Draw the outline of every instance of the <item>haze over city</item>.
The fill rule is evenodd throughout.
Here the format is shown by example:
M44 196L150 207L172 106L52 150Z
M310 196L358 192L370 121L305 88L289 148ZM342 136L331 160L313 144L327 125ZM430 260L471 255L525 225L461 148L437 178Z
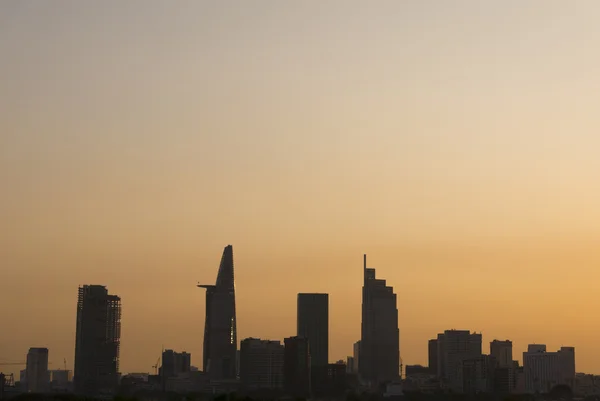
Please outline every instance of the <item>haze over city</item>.
M516 360L529 343L577 347L577 370L600 374L597 318L600 251L600 148L599 3L592 1L382 1L378 2L176 1L39 2L9 0L0 2L0 178L3 190L0 199L0 303L4 306L0 360L22 361L29 347L49 347L52 363L73 362L77 289L80 284L101 283L123 299L121 370L150 372L163 346L191 352L193 365L201 365L205 299L196 282L214 282L223 246L235 245L237 337L283 338L295 332L297 292L329 293L329 360L348 357L360 336L363 253L397 293L401 356L405 364L427 363L427 341L447 328L481 331L487 341L504 337L513 340Z

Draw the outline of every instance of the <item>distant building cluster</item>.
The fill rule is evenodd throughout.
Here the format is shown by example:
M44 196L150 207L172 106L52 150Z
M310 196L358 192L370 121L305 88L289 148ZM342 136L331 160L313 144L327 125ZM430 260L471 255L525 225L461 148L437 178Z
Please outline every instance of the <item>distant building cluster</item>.
M513 357L513 347L511 341L492 340L489 354L482 354L482 335L464 330L448 330L429 341L429 367L417 366L406 366L406 379L407 387L423 392L450 391L456 393L476 394L480 393L519 394L547 394L559 386L566 386L572 391L577 391L575 363L575 352L573 347L563 347L556 352L547 352L545 345L529 345L527 351L523 353L523 367Z
M513 343L508 340L494 340L490 342L488 355L483 353L483 335L465 330L447 330L428 341L428 365L404 365L400 356L397 298L394 288L367 266L366 254L363 260L361 335L347 359L331 363L329 355L329 295L322 293L301 293L297 295L296 332L283 339L245 338L238 343L233 250L231 245L224 248L215 283L197 285L206 290L202 370L193 367L191 354L168 349L163 351L153 373L131 373L122 377L119 369L121 329L121 299L100 285L83 285L78 289L74 371L65 369L49 370L49 352L47 348L31 348L27 354L25 366L20 375L19 389L30 393L73 392L82 396L109 398L117 393L133 395L141 391L152 392L195 393L213 394L235 392L307 398L341 396L349 391L364 392L378 392L384 397L394 397L408 392L477 394L484 393L511 394L546 394L562 388L582 396L600 396L600 377L576 373L574 347L562 347L553 353L541 344L531 344L523 354L522 367L513 357ZM0 399L4 399L7 389L16 388L15 379L0 374Z

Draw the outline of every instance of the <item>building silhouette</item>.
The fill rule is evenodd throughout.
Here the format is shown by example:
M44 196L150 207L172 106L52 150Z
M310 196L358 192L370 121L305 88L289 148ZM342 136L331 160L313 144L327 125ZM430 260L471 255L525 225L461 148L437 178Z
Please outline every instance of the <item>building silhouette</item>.
M417 365L406 365L405 368L405 377L407 378L415 376L424 375L428 375L430 374L430 370L427 366Z
M297 336L305 338L308 340L310 350L311 370L311 389L316 389L320 388L327 378L328 354L328 294L312 293L299 293L297 300Z
M428 366L430 374L437 376L438 374L438 346L437 339L430 339L428 343L428 362L429 366Z
M575 385L575 379L576 375L575 366L575 349L572 347L562 347L556 352L547 352L544 344L530 344L527 351L523 353L523 366L525 385L525 389L527 393L538 393L542 394L549 393L552 389L558 385L565 385L573 389Z
M284 379L284 357L285 351L284 347L279 341L263 340L255 338L248 338L241 341L240 350L240 383L244 391L269 390L279 390L283 389Z
M26 366L26 376L27 380L26 385L27 391L31 393L43 393L49 390L50 377L48 367L48 354L49 352L47 348L30 348L27 355Z
M162 365L160 369L160 376L164 379L177 376L182 373L186 373L191 371L191 356L188 352L183 352L179 353L169 349L163 351L162 356Z
M69 392L71 389L72 373L70 370L59 369L50 371L50 387L53 392Z
M364 266L363 270L364 278L362 293L362 316L360 348L358 361L360 378L371 385L375 385L386 382L399 380L399 367L400 363L397 297L392 287L386 285L386 280L376 278L376 269L367 268L366 255L364 255Z
M346 361L346 372L349 374L357 374L357 371L353 370L355 369L355 361L353 356L347 356Z
M461 393L464 391L463 368L463 362L468 359L474 359L482 356L482 338L481 334L475 333L471 333L467 330L446 330L444 333L438 334L437 342L438 348L438 375L444 386L457 393Z
M509 340L502 341L498 340L493 340L490 344L490 355L494 357L499 367L503 367L504 368L508 367L512 367L513 363L513 349L512 342Z
M235 296L234 265L232 245L224 247L215 285L198 285L198 287L206 289L206 308L203 353L203 369L211 380L231 380L236 379L237 337L236 309Z
M360 349L360 345L361 343L359 339L358 341L353 344L353 373L357 375L359 374L359 369Z
M490 393L494 392L495 376L497 362L494 356L487 355L481 355L476 357L463 360L462 365L462 378L463 382L462 387L462 392L468 394Z
M311 293L299 293L297 300L297 336L308 339L310 349L311 361L311 365L315 367L323 367L328 365L328 351L329 329L328 324L329 320L328 307L329 294Z
M105 286L95 285L85 285L79 288L77 309L76 340L74 374L74 389L77 394L92 396L112 394L118 385L119 375L119 365L121 318L121 301L118 296L109 294Z
M347 371L347 367L343 360L337 362L328 364L324 370L324 376L316 383L311 385L312 393L317 397L338 397L344 395L347 388L347 380L348 376Z
M311 389L311 361L309 343L307 338L297 337L284 338L285 353L284 354L284 387L286 395L298 398L309 398Z

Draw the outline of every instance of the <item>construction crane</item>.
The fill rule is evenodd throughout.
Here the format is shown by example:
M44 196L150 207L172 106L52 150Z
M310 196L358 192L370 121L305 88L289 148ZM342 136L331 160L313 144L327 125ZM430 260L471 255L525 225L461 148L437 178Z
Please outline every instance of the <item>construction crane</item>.
M399 365L400 371L400 379L404 378L403 377L402 374L403 376L403 360L400 356L399 360L400 362L400 367Z
M156 362L156 364L151 367L154 368L155 374L156 375L158 375L158 370L161 358L162 357L159 357Z

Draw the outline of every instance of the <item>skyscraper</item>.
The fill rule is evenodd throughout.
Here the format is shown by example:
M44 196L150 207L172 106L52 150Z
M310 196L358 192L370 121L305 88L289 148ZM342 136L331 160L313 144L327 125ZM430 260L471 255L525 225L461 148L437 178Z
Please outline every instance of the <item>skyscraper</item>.
M362 316L359 367L360 378L373 385L380 383L399 380L399 336L397 298L392 286L386 286L386 280L376 278L376 269L367 268L366 261L366 255L364 255L364 278L362 300Z
M105 286L95 285L85 285L79 288L77 310L76 343L74 373L74 384L76 393L89 396L106 395L113 393L118 384L121 322L121 299L115 295L109 295Z
M236 379L237 328L236 321L234 266L232 245L228 245L224 249L219 268L215 285L198 285L198 287L206 289L206 309L203 354L203 368L211 380L221 380Z
M48 367L48 348L30 348L27 357L26 365L27 391L31 393L42 393L48 391L50 379Z
M309 343L307 339L302 337L292 337L284 339L285 350L284 357L284 387L287 395L297 398L308 398L310 395L310 385L311 373L310 358Z
M328 356L328 294L310 293L299 293L297 300L297 336L308 339L310 349L311 363L311 367L326 367L329 361Z

